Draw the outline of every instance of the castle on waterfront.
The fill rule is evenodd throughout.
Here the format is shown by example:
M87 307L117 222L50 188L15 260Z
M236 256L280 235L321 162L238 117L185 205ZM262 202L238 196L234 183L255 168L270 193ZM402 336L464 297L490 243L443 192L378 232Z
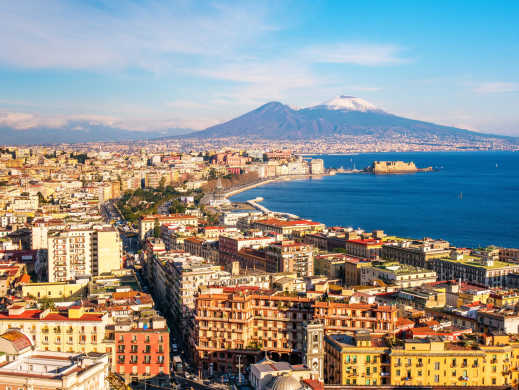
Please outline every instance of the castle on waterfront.
M409 173L425 171L431 171L433 167L421 168L417 168L414 162L392 161L374 161L365 171L376 174L386 174Z

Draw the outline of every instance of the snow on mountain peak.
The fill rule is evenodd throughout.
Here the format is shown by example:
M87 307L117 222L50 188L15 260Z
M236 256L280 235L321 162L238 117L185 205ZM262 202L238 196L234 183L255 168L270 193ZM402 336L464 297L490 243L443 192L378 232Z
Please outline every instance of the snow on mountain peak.
M361 98L350 96L341 95L325 102L321 105L329 109L334 110L346 110L366 112L369 111L381 111L376 106L369 102Z

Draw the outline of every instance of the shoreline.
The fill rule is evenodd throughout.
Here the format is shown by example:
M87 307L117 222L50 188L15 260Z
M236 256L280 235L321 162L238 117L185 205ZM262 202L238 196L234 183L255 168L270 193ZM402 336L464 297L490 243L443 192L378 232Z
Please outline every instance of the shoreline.
M251 189L265 185L278 182L290 181L299 180L307 180L313 178L320 178L326 176L332 176L335 174L326 173L318 175L291 175L281 176L269 179L266 179L262 181L254 183L235 189L230 190L224 194L224 198L228 198Z

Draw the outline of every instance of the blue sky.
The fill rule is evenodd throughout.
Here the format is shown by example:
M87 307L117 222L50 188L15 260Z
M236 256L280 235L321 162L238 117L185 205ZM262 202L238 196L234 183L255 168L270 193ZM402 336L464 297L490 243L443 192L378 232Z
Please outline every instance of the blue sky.
M72 120L81 119L141 130L175 127L203 128L227 120L272 100L281 101L294 107L312 106L340 94L359 96L392 113L481 131L519 135L519 51L518 2L452 1L271 1L101 1L7 0L0 3L0 124L22 129L40 125L61 126Z

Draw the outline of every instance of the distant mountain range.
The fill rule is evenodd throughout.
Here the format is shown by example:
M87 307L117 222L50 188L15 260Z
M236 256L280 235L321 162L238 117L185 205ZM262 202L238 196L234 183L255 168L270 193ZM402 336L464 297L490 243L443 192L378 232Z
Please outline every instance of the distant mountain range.
M111 142L120 142L138 140L156 139L162 137L171 137L181 134L193 132L193 129L184 129L174 128L158 131L136 131L94 123L87 121L75 121L67 123L64 127L49 128L51 127L36 127L22 130L0 125L0 145L49 145L65 143Z
M385 112L374 105L360 98L349 96L339 96L319 105L300 109L295 109L279 102L271 102L234 119L201 131L174 128L157 131L137 131L104 125L95 122L83 121L72 121L60 128L41 127L22 130L0 125L0 145L47 144L99 142L125 142L135 140L158 140L176 138L203 138L208 139L215 138L238 137L252 139L283 140L310 139L339 136L371 136L381 141L402 137L402 141L411 138L434 144L451 144L455 142L475 142L487 140L494 140L519 145L519 138L487 134L401 117Z
M349 96L339 96L320 105L299 109L294 109L279 102L271 102L243 115L224 123L210 127L204 130L186 135L183 137L217 138L230 137L243 137L273 139L315 139L340 135L349 135L354 136L369 135L381 139L398 136L403 136L427 139L435 139L439 141L473 141L494 138L514 140L514 138L480 133L463 129L400 117L386 112L378 108L374 105L360 98Z

